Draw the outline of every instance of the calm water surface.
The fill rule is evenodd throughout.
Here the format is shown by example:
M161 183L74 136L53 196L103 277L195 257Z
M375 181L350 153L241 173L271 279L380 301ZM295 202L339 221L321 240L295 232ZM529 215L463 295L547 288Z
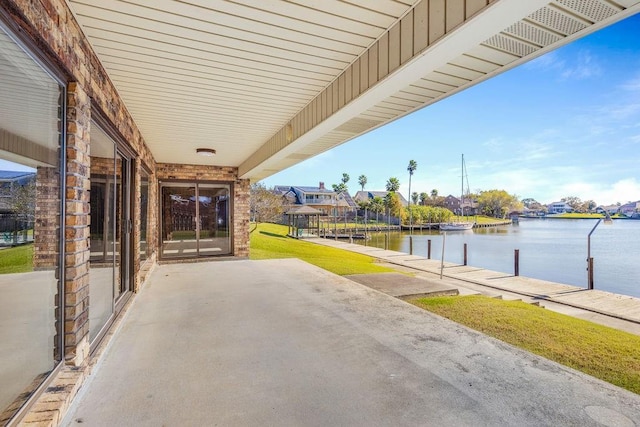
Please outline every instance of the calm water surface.
M445 247L445 261L463 264L463 243L468 245L468 265L514 274L514 249L520 249L520 275L583 287L587 287L587 237L597 220L543 219L521 219L519 224L461 232L447 232ZM595 288L616 293L640 297L640 220L614 220L612 225L600 224L591 236L591 255L594 259L594 276ZM431 240L431 259L441 259L443 236L437 231L415 231L413 237L413 254L427 256L427 239ZM409 253L409 233L390 233L389 249ZM384 248L384 233L373 233L366 245ZM364 244L364 240L355 242Z

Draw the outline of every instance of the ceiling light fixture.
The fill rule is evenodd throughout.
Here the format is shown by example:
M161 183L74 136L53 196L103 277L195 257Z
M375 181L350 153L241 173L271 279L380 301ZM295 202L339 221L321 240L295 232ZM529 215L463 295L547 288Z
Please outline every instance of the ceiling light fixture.
M196 151L197 154L202 156L211 157L215 155L216 154L216 150L208 148L197 148Z

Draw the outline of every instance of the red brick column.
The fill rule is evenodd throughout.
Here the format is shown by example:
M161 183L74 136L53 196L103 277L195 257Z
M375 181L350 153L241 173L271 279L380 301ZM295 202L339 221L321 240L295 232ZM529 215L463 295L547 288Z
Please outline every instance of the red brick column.
M235 181L234 190L234 203L233 207L234 213L234 256L245 257L249 257L249 239L250 217L250 181L245 179L239 179Z
M85 91L76 83L69 83L67 95L67 164L65 204L66 208L65 243L65 354L67 363L77 366L81 364L89 352L89 267L90 207L89 203L90 189L90 168L89 143L91 111L89 98Z

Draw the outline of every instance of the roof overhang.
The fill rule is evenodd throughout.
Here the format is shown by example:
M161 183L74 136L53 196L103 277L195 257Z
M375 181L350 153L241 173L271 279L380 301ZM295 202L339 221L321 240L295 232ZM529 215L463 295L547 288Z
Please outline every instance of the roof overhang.
M101 1L69 0L69 4L158 162L193 164L209 164L238 167L241 178L259 180L471 86L587 34L640 11L640 0L486 0L448 1L439 0L313 1L192 0L181 2L166 0ZM197 157L196 148L212 148L218 152L214 158Z

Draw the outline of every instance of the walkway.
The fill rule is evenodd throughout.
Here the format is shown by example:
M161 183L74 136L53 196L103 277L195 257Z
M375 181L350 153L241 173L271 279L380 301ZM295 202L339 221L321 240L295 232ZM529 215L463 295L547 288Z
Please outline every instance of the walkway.
M227 261L157 266L119 325L118 329L66 417L66 425L111 426L200 426L207 425L350 426L579 425L584 426L607 425L631 426L640 424L640 396L510 346L377 291L294 259L262 261Z
M461 294L480 293L538 303L549 309L610 326L640 335L640 298L623 295L597 290L588 290L579 287L519 276L468 266L445 262L443 272L443 280L440 280L441 261L404 253L328 239L315 238L307 241L319 244L365 254L391 264L392 268L406 268L414 272L422 272L421 277L426 280L425 285L442 283L458 289Z

